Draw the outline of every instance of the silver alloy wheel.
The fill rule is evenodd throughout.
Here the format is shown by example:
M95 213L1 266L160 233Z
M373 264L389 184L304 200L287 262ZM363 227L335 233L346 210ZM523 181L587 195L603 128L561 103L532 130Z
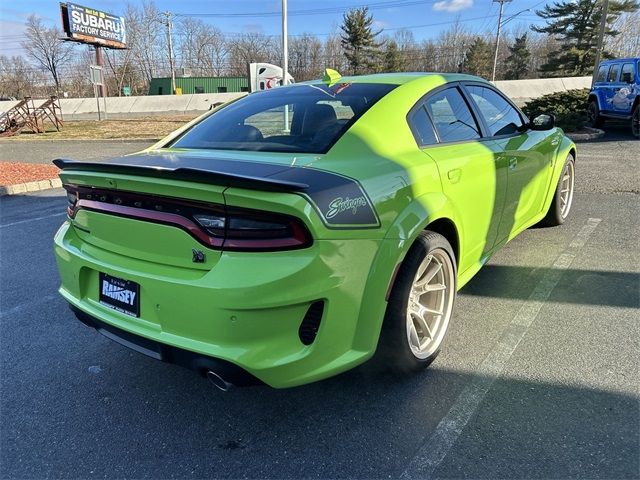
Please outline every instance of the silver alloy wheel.
M560 184L560 193L559 197L560 201L560 214L562 219L564 219L568 216L572 203L574 188L574 181L575 177L574 172L574 166L573 161L568 161L562 173Z
M451 259L445 250L437 247L427 255L421 263L414 278L408 301L406 319L406 327L408 343L414 356L420 359L427 358L437 351L445 335L451 315L455 293L454 269Z

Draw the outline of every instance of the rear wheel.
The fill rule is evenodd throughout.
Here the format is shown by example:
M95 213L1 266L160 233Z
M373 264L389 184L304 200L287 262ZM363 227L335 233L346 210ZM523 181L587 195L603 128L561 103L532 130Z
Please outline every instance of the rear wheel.
M575 158L570 154L565 161L564 167L557 185L554 197L546 216L540 223L541 226L555 226L562 225L568 216L571 209L574 194L575 174Z
M598 103L594 98L588 103L588 121L590 125L595 128L600 128L604 126L605 119L600 115Z
M633 111L631 123L633 136L634 135L636 138L640 138L640 103L638 103L635 107Z
M426 231L420 234L408 253L399 270L389 301L380 340L380 357L386 366L398 372L406 372L417 371L426 367L436 358L447 331L453 308L456 291L456 271L455 258L451 245L443 236L434 232Z

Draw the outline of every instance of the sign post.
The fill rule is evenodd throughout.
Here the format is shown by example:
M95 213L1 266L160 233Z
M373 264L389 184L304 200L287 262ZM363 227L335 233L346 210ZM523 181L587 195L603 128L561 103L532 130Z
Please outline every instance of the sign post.
M97 105L98 121L102 120L101 116L100 105L99 96L100 98L100 89L103 87L104 83L103 67L98 65L90 65L90 79L94 89L94 93L96 100ZM104 109L104 118L107 119L106 99L103 95Z

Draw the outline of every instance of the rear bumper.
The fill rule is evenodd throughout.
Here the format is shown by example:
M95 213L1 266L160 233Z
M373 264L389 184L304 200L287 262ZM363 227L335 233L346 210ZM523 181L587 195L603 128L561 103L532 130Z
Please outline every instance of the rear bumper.
M218 366L231 365L229 373L247 372L250 380L256 379L276 388L290 387L322 379L349 369L365 361L373 355L385 306L384 293L372 295L367 288L380 244L377 240L318 241L308 249L284 252L240 253L223 253L210 270L200 270L160 264L113 253L83 241L69 224L65 223L56 234L54 250L62 283L59 291L81 320L123 344L156 358L185 366L203 372L210 365ZM98 299L98 272L134 281L140 285L140 318L135 318L103 306ZM318 333L312 344L305 345L299 335L300 326L311 305L319 300L325 303ZM387 280L370 291L384 292Z
M95 329L104 336L122 345L155 359L174 364L187 368L205 376L208 371L215 372L227 381L238 386L256 385L263 383L249 373L232 363L165 344L124 331L98 319L71 305L69 306L79 321L88 326Z

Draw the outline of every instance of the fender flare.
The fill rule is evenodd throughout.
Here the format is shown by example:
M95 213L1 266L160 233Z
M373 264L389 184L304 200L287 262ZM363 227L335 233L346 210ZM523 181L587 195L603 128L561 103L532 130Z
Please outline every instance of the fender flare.
M373 353L378 343L379 338L387 306L387 295L392 287L399 267L419 234L435 221L444 219L450 221L454 226L458 240L458 256L463 250L463 243L459 233L460 229L459 217L446 196L441 192L434 192L425 194L413 199L411 203L404 208L387 231L369 271L363 298L367 299L362 303L354 338L353 345L355 349Z
M543 210L544 213L548 212L554 197L555 190L564 166L565 160L569 153L573 152L574 159L577 163L577 148L575 144L571 139L564 135L562 140L556 151L551 179L547 192Z
M602 101L599 94L595 91L591 91L588 96L587 103L588 105L594 98L598 106L599 111L602 111L603 109L602 105Z

